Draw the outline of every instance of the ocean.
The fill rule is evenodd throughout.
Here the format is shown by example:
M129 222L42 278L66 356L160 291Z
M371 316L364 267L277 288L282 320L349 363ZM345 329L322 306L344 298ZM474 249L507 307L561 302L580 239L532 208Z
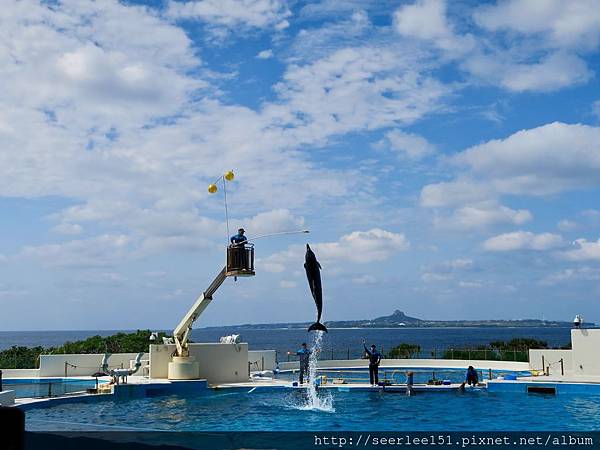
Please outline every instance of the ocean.
M323 358L335 358L343 359L360 357L362 353L362 340L365 339L368 345L376 344L380 351L384 352L401 343L420 344L423 353L440 353L443 349L473 347L498 340L507 341L513 338L533 338L546 341L550 347L562 346L570 342L570 327L491 327L468 328L463 327L449 328L404 328L368 329L330 329L323 339ZM295 352L302 342L310 343L311 335L305 330L274 329L264 330L240 330L236 333L234 328L193 329L191 338L192 342L217 342L221 336L235 333L240 334L243 342L248 342L250 350L276 350L280 361L285 361L287 351ZM39 346L48 347L60 345L67 341L81 340L94 335L107 336L124 330L93 330L71 331L30 331L8 332L0 331L0 350L16 346Z

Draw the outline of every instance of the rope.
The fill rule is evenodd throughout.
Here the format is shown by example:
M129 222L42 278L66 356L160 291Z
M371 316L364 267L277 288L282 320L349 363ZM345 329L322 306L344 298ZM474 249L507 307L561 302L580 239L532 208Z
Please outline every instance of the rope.
M224 177L222 177L223 183L224 197L225 213L226 219L227 237L227 242L229 242L229 238L230 234L229 227L228 206L227 202L226 181Z

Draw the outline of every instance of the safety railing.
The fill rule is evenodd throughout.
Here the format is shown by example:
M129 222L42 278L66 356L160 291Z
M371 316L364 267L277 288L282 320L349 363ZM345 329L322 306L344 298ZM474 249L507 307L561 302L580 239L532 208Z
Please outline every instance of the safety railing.
M516 348L514 349L476 349L454 348L434 348L430 349L421 349L395 353L392 359L443 359L466 360L479 360L525 362L529 362L529 349ZM339 360L362 359L366 359L364 349L360 348L349 348L323 348L320 353L319 359L324 360ZM298 357L295 350L289 353L285 351L277 351L277 362L293 361L297 361ZM386 351L386 347L382 346L377 350L387 359L392 358Z
M240 272L242 274L245 272L254 274L254 249L253 244L244 243L246 244L236 244L232 245L227 248L227 273Z

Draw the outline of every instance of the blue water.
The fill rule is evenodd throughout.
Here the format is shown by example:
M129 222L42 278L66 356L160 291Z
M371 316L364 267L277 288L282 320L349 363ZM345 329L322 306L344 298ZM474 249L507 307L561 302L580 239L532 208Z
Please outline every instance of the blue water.
M95 380L87 380L64 378L48 378L44 379L3 379L3 390L14 390L17 398L28 397L51 397L60 396L71 393L85 391L86 389L96 387Z
M258 389L252 392L219 390L193 396L169 396L118 401L110 400L93 403L73 403L26 411L27 429L32 430L55 430L92 429L96 431L118 429L192 431L268 431L272 430L291 431L306 430L400 431L521 430L592 430L600 428L600 395L570 396L555 396L489 393L483 390L465 392L425 393L409 397L403 394L359 391L347 392L332 390L332 411L306 410L303 406L306 394L302 390Z
M362 352L362 338L377 345L380 350L386 351L402 342L420 345L425 353L429 353L452 347L478 346L497 340L507 340L520 337L546 340L550 346L561 346L570 343L570 328L527 327L523 328L481 328L409 328L387 329L332 329L324 337L323 358L335 358L360 357ZM286 351L295 351L302 342L310 339L306 330L243 330L237 332L230 328L225 329L194 329L191 338L193 342L216 342L222 336L234 333L241 333L242 340L249 343L250 350L277 349L280 362L287 359ZM117 330L89 331L44 331L0 332L0 350L16 345L21 346L56 346L68 341L83 339L95 335L107 336L116 333Z

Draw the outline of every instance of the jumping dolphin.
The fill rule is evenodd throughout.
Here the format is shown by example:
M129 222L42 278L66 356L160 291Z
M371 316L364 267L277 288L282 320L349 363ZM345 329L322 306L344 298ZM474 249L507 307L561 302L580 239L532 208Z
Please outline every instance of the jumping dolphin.
M327 332L327 328L322 324L320 323L322 312L322 289L320 273L321 267L309 245L307 244L307 249L305 257L305 262L304 266L306 273L310 289L317 308L317 321L308 328L308 331L312 331L317 330Z

